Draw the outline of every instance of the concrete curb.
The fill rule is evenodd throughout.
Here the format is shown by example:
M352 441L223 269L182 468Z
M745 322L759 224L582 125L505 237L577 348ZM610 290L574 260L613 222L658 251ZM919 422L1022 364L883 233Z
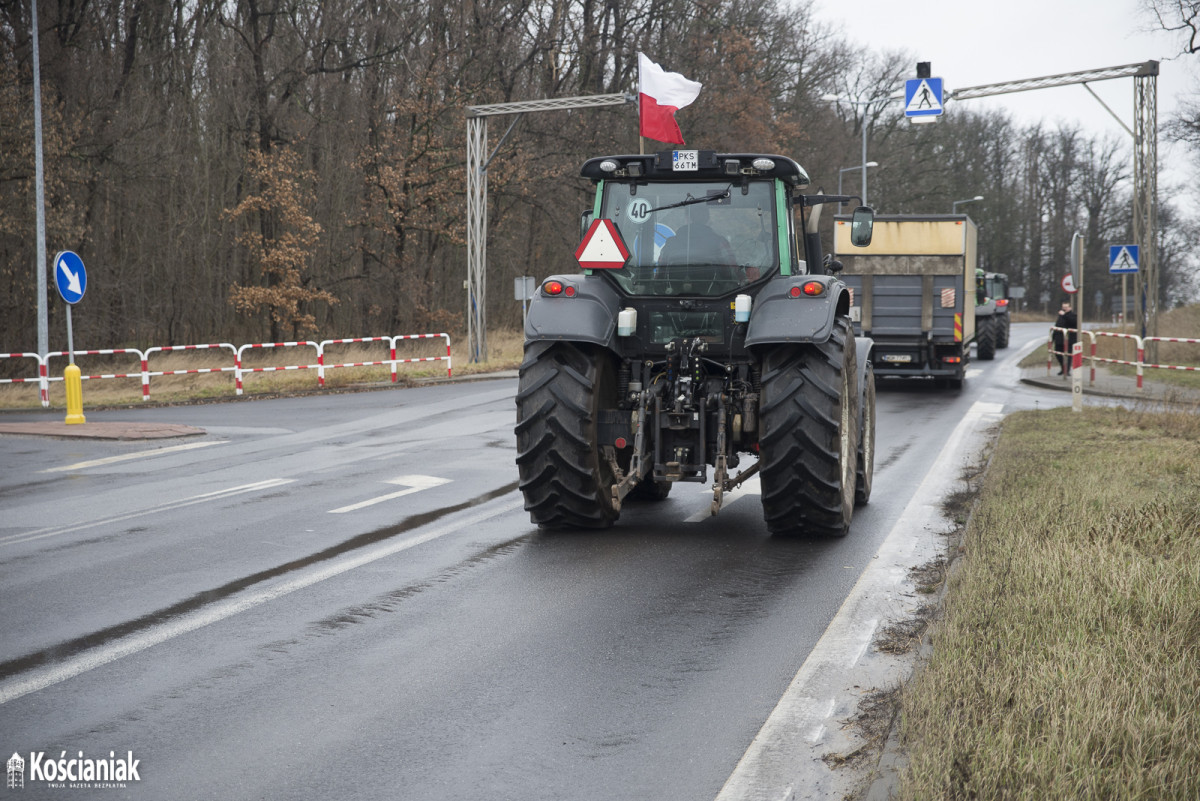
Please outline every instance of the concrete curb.
M68 425L60 420L16 423L0 423L0 435L45 436L68 439L131 440L161 439L205 435L204 429L178 424L122 422L97 422Z

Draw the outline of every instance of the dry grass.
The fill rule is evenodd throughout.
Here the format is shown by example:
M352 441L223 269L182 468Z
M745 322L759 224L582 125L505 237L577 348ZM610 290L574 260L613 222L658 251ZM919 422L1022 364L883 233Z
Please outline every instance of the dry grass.
M142 403L141 365L136 354L80 356L76 361L84 375L113 374L133 374L132 378L88 379L83 382L84 409ZM332 368L328 365L380 361L390 357L387 342L331 345L325 350L325 384L330 390L392 385L389 365ZM210 373L151 377L150 400L156 403L185 403L237 398L234 372ZM517 368L521 359L523 338L519 331L490 331L488 337L490 359L476 364L468 363L464 337L452 339L452 370L454 377ZM316 368L243 374L243 390L246 395L289 394L320 391ZM152 371L194 370L233 367L235 357L230 349L161 353L151 355L148 367ZM244 352L243 368L316 364L316 351L311 346L281 349L254 349ZM0 384L0 408L13 409L41 408L38 383ZM446 361L432 361L397 365L397 384L404 385L428 378L446 377ZM397 342L396 358L445 357L445 340L439 338ZM66 408L63 382L51 382L48 395L53 408ZM20 366L19 376L36 376L36 361L28 358ZM51 373L61 377L66 359L51 360Z
M904 692L902 735L910 756L899 796L906 799L1196 799L1200 791L1200 527L1200 414L1088 408L1082 415L1063 410L1016 413L1006 421L964 541L965 558L951 581L942 618L934 628L932 661Z

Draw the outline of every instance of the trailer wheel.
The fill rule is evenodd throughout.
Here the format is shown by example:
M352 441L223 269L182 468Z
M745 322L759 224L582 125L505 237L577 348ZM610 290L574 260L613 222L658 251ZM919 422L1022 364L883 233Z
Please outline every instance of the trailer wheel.
M985 361L994 360L996 348L995 317L977 318L977 331L976 338L978 359Z
M828 341L816 345L777 345L764 354L760 408L760 472L764 517L771 534L795 534L840 537L848 532L855 501L859 414L854 337L846 318L838 318Z
M872 485L875 442L875 383L872 366L869 362L865 368L861 393L859 417L861 421L859 432L856 466L855 502L857 506L867 505L870 497Z
M606 528L620 515L612 503L611 488L615 481L611 467L601 458L597 431L601 408L616 408L615 371L612 358L604 350L565 342L541 342L528 345L519 374L516 427L520 489L533 522L544 528Z

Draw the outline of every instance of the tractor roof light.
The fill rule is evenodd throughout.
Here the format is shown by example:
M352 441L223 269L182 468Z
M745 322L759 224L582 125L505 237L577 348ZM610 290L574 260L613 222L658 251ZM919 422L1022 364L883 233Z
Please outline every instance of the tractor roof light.
M776 165L772 159L766 158L755 158L752 163L753 168L762 172L768 172L774 169Z
M620 165L616 160L610 159L606 159L600 163L599 167L603 172L612 173L619 169Z

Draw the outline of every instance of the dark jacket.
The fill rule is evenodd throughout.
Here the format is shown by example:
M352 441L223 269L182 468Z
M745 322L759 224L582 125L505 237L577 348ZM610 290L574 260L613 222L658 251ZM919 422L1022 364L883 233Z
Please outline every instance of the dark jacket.
M1060 312L1055 322L1054 328L1059 329L1069 329L1069 334L1067 339L1068 349L1073 346L1077 339L1075 330L1078 326L1077 316L1073 309L1064 312ZM1063 350L1063 343L1064 341L1063 332L1056 329L1053 333L1053 340L1057 350Z

